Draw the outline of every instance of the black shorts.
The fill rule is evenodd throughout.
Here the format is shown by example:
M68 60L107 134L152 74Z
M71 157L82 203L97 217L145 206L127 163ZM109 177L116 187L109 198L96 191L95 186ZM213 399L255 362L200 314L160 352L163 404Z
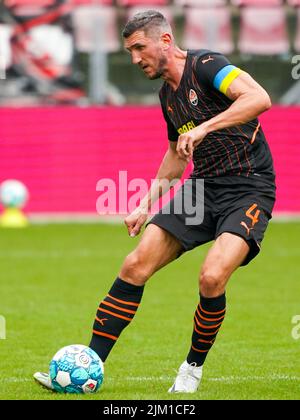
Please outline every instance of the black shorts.
M250 250L242 265L246 265L259 253L264 234L271 216L275 200L275 185L271 183L260 180L237 177L233 177L221 179L200 180L190 179L185 182L168 205L162 208L149 222L158 226L172 234L183 245L183 251L191 250L200 245L216 239L221 233L228 232L240 236L248 243Z

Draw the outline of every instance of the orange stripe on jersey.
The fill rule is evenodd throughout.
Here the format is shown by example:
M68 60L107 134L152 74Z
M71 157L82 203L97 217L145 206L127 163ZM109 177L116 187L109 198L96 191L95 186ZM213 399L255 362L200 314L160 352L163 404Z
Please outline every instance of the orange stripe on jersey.
M125 301L120 299L118 299L114 297L109 294L107 296L117 302L132 306L138 307L139 305L139 303Z
M251 140L250 143L251 144L253 144L256 138L258 132L260 128L260 124L259 122L255 130Z
M117 314L107 310L100 307L98 307L98 310L102 312L107 313L121 319L123 319L130 322L133 319Z

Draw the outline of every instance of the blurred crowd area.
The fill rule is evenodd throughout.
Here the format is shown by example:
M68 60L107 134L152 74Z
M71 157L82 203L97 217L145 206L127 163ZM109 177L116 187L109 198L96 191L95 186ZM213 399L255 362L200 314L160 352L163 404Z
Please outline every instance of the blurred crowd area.
M274 102L288 104L300 103L299 82L292 77L292 57L300 53L300 0L75 0L1 0L0 7L0 106L13 106L67 104L85 105L94 104L113 104L138 103L157 104L157 92L161 84L160 80L149 82L137 67L131 65L129 56L122 47L121 31L128 18L141 10L154 9L161 11L171 22L179 46L185 49L195 49L206 48L223 53L235 64L251 73L270 93Z

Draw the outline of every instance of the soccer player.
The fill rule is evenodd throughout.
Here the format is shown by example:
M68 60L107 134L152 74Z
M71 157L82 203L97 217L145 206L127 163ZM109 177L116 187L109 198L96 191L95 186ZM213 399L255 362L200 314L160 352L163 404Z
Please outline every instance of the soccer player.
M191 344L186 359L181 365L169 392L193 393L197 390L202 376L202 368L208 353L214 343L225 316L226 307L225 290L230 276L238 267L246 265L257 255L272 212L275 199L275 178L271 154L257 116L271 107L270 99L267 93L249 74L234 66L220 53L205 50L185 51L177 46L170 26L163 15L156 11L150 10L136 15L127 22L123 32L124 46L131 56L133 64L138 65L148 79L162 78L164 82L160 92L161 107L167 126L169 145L158 171L155 181L137 209L125 219L129 235L133 237L139 234L146 221L151 205L164 191L166 180L180 179L189 161L193 159L194 169L190 179L183 185L169 205L169 212L161 210L149 222L136 249L126 257L117 278L106 297L102 300L97 310L90 347L105 361L122 331L132 320L139 307L146 282L158 270L177 258L183 253L210 241L214 241L200 270L199 281L200 300L195 312ZM184 205L181 212L176 211L176 200L185 202L188 197L203 211L203 218L195 224L190 222L191 216ZM38 381L50 386L48 375L36 374ZM196 187L204 184L203 190Z

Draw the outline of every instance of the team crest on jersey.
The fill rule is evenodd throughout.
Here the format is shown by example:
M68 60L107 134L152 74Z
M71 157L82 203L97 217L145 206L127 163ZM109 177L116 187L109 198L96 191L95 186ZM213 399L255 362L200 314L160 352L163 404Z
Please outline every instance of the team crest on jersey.
M197 106L198 104L198 97L196 93L193 89L190 89L189 95L189 99L192 105Z

